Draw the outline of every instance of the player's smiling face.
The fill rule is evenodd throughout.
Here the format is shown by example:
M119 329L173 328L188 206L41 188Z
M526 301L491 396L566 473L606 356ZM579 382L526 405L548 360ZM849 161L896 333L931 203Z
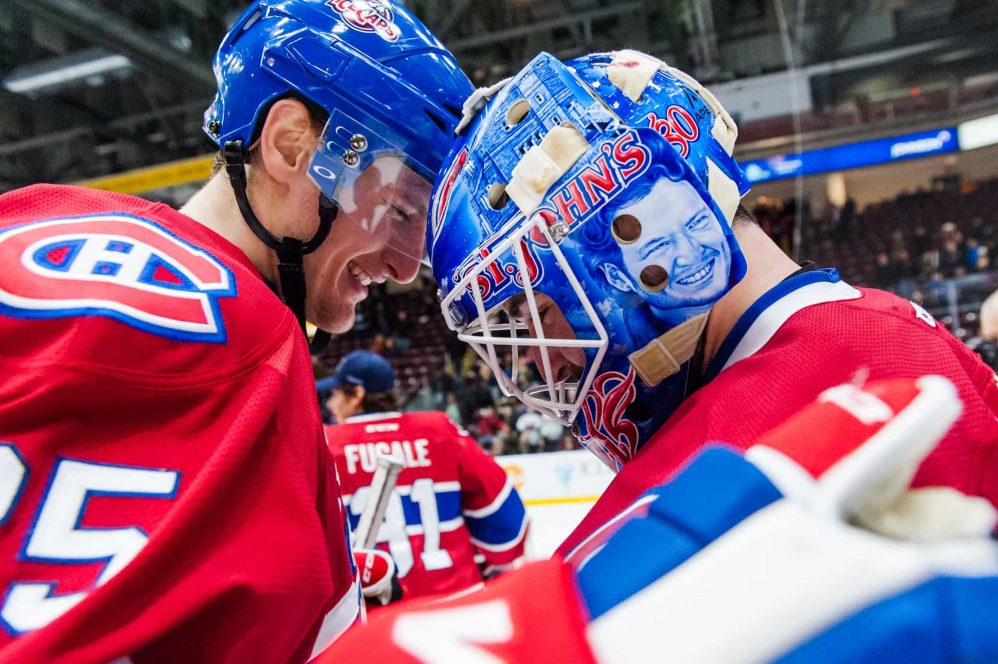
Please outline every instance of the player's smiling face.
M694 305L711 302L723 292L726 286L730 253L722 230L713 213L689 183L672 181L663 178L656 183L646 197L617 211L613 223L613 231L623 255L623 266L633 290L654 307L663 308Z
M315 252L305 256L308 319L324 329L335 332L343 332L353 327L356 304L366 298L371 283L381 283L388 279L403 283L411 282L418 272L420 262L395 247L406 246L412 254L414 245L423 243L430 185L392 156L378 160L364 171L351 186L351 190L341 203L339 211L328 236Z

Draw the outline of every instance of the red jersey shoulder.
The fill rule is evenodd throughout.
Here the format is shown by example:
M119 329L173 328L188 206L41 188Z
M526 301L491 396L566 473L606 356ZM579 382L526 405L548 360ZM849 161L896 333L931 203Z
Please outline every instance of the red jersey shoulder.
M116 339L116 362L121 364L127 349L170 346L178 342L196 342L221 346L232 344L231 330L272 330L260 308L270 309L275 323L287 314L240 250L188 217L165 206L128 196L66 186L38 185L0 196L0 259L7 268L0 275L0 314L9 321L32 321L32 334L23 334L23 355L71 330L77 339L90 335ZM245 354L260 343L241 331L239 354Z
M344 446L351 443L389 441L404 438L428 438L435 447L453 443L468 434L459 428L442 412L428 411L422 412L371 414L327 427L327 437L332 450L341 452Z
M982 400L998 402L990 388L994 374L922 307L888 292L861 288L862 298L817 304L797 311L756 351L731 365L687 399L644 446L639 454L620 471L599 502L559 550L567 554L597 527L609 522L646 489L667 480L708 441L721 441L741 450L815 398L824 389L853 380L864 369L872 379L940 373L955 383L965 404L965 412L955 429L919 472L933 471L934 484L953 486L963 491L991 497L997 494L970 482L966 474L975 472L966 459L974 458L980 441L993 439L995 417ZM753 408L730 408L731 403L754 404Z
M468 433L453 423L446 414L440 411L419 411L402 414L402 429L422 432L433 436L438 440L455 440L463 436L468 436Z
M882 290L865 288L857 288L862 294L861 298L834 303L848 308L866 310L872 313L890 314L898 319L913 323L916 329L926 329L946 333L945 327L938 322L930 313L921 306L914 302Z
M400 476L400 482L419 476L431 477L439 481L450 481L458 478L461 459L465 458L461 450L470 440L468 433L453 423L444 412L437 411L404 413L400 419L400 438L410 441L416 451L415 459L411 454L404 457L407 467Z
M949 329L945 325L938 321L922 306L893 294L873 289L860 289L870 300L869 308L874 308L883 311L889 311L901 319L910 323L909 331L917 335L924 330L928 330L945 341L949 348L965 368L968 374L974 376L976 382L992 382L994 372L984 363L979 355L971 350L962 342L950 333Z
M401 486L418 477L431 477L438 480L453 480L456 472L455 445L459 444L460 432L443 413L429 412L412 413L388 413L383 416L367 416L327 427L326 433L345 491L349 492L358 486L367 485L376 468L378 456L391 455L405 463L398 481Z

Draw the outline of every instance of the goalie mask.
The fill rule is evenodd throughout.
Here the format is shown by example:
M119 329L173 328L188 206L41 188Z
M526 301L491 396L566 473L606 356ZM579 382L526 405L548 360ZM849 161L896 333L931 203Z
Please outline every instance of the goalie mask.
M737 128L711 94L686 75L644 54L628 51L574 59L565 64L542 53L497 93L463 131L445 162L433 194L427 244L447 323L491 367L503 392L575 428L579 440L615 471L630 459L685 398L689 369L711 306L745 275L745 263L729 223L749 184L731 155ZM541 384L529 386L524 375L524 361L534 361Z

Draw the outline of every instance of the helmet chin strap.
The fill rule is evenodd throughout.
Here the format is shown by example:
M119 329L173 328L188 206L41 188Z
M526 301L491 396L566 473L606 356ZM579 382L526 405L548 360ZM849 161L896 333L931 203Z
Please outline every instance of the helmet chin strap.
M292 310L304 334L305 331L305 315L306 285L303 264L303 256L316 250L327 237L338 212L336 204L320 193L319 206L319 226L312 238L304 242L296 238L286 236L279 239L264 227L254 212L248 200L244 150L241 140L225 142L223 152L228 176L234 191L238 207L245 221L254 234L278 255L279 289L285 304ZM315 353L323 351L330 338L330 333L319 329L314 336L311 351Z

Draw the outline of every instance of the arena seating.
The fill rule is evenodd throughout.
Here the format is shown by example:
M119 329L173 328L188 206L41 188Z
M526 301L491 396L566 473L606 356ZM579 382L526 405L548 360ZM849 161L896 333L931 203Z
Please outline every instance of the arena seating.
M986 84L946 88L941 90L922 91L916 88L912 90L910 96L874 102L859 102L851 100L832 110L803 112L799 115L800 131L804 134L881 123L924 121L925 117L936 116L943 117L947 114L966 110L989 100L991 104L998 93L998 82L990 82ZM786 115L739 123L739 144L744 145L759 140L793 136L795 131L795 118L791 115Z

